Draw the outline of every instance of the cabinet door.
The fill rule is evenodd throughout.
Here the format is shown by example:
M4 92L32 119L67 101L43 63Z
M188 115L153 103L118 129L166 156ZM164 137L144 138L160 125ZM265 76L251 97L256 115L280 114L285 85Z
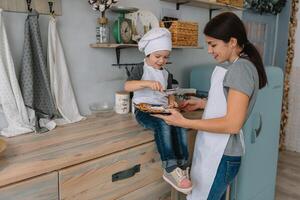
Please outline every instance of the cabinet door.
M117 199L146 186L161 179L162 175L162 171L160 159L155 146L154 142L149 143L110 155L91 161L62 170L59 173L59 177L60 199L67 200L82 200L97 199L106 200Z
M278 32L277 27L276 17L275 15L267 14L260 15L251 11L245 11L242 18L246 28L249 41L253 43L260 53L262 57L264 65L271 65L274 63L275 57L275 50L277 47L277 42L278 38L276 38L277 32Z
M54 172L49 174L41 176L17 183L12 185L0 188L0 200L58 200L58 172Z
M273 200L275 195L276 172L277 168L279 135L282 99L283 87L283 74L281 69L277 67L266 67L266 69L268 80L268 85L259 91L253 110L243 128L245 139L246 154L242 158L242 163L238 175L234 184L233 185L231 193L231 200Z
M171 186L167 183L161 178L161 179L137 190L121 197L122 198L118 198L115 200L143 200L141 199L148 200L170 200L171 198L171 193L170 189Z

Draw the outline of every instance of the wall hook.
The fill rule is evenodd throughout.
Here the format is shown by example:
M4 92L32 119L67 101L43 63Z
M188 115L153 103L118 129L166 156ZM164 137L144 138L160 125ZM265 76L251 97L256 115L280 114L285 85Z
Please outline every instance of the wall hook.
M52 14L52 16L55 12L53 9L53 2L51 1L48 2L49 6L50 14Z
M31 4L31 0L26 0L27 4L27 8L29 12L32 12Z

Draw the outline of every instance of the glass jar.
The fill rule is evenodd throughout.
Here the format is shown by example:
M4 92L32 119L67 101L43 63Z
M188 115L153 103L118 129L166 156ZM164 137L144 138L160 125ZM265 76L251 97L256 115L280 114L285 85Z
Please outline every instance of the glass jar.
M109 43L109 37L110 33L109 28L108 19L104 17L102 17L98 19L98 21L96 29L96 39L97 43Z

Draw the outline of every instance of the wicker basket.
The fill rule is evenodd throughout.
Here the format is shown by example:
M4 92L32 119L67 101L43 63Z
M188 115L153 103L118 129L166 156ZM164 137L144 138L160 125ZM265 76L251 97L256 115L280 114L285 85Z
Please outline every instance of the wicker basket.
M196 22L175 21L161 21L160 24L161 27L165 27L166 28L171 32L172 36L172 41L173 45L182 46L198 46L198 23Z
M244 5L244 0L217 0L218 3L222 3L227 4L233 6L239 7L243 7Z

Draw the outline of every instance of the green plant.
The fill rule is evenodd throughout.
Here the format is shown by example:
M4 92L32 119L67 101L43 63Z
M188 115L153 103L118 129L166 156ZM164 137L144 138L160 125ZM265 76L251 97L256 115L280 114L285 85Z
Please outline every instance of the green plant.
M261 13L259 14L267 13L271 13L275 15L281 12L281 11L285 5L286 4L286 0L246 0L246 8L248 8L255 11Z

